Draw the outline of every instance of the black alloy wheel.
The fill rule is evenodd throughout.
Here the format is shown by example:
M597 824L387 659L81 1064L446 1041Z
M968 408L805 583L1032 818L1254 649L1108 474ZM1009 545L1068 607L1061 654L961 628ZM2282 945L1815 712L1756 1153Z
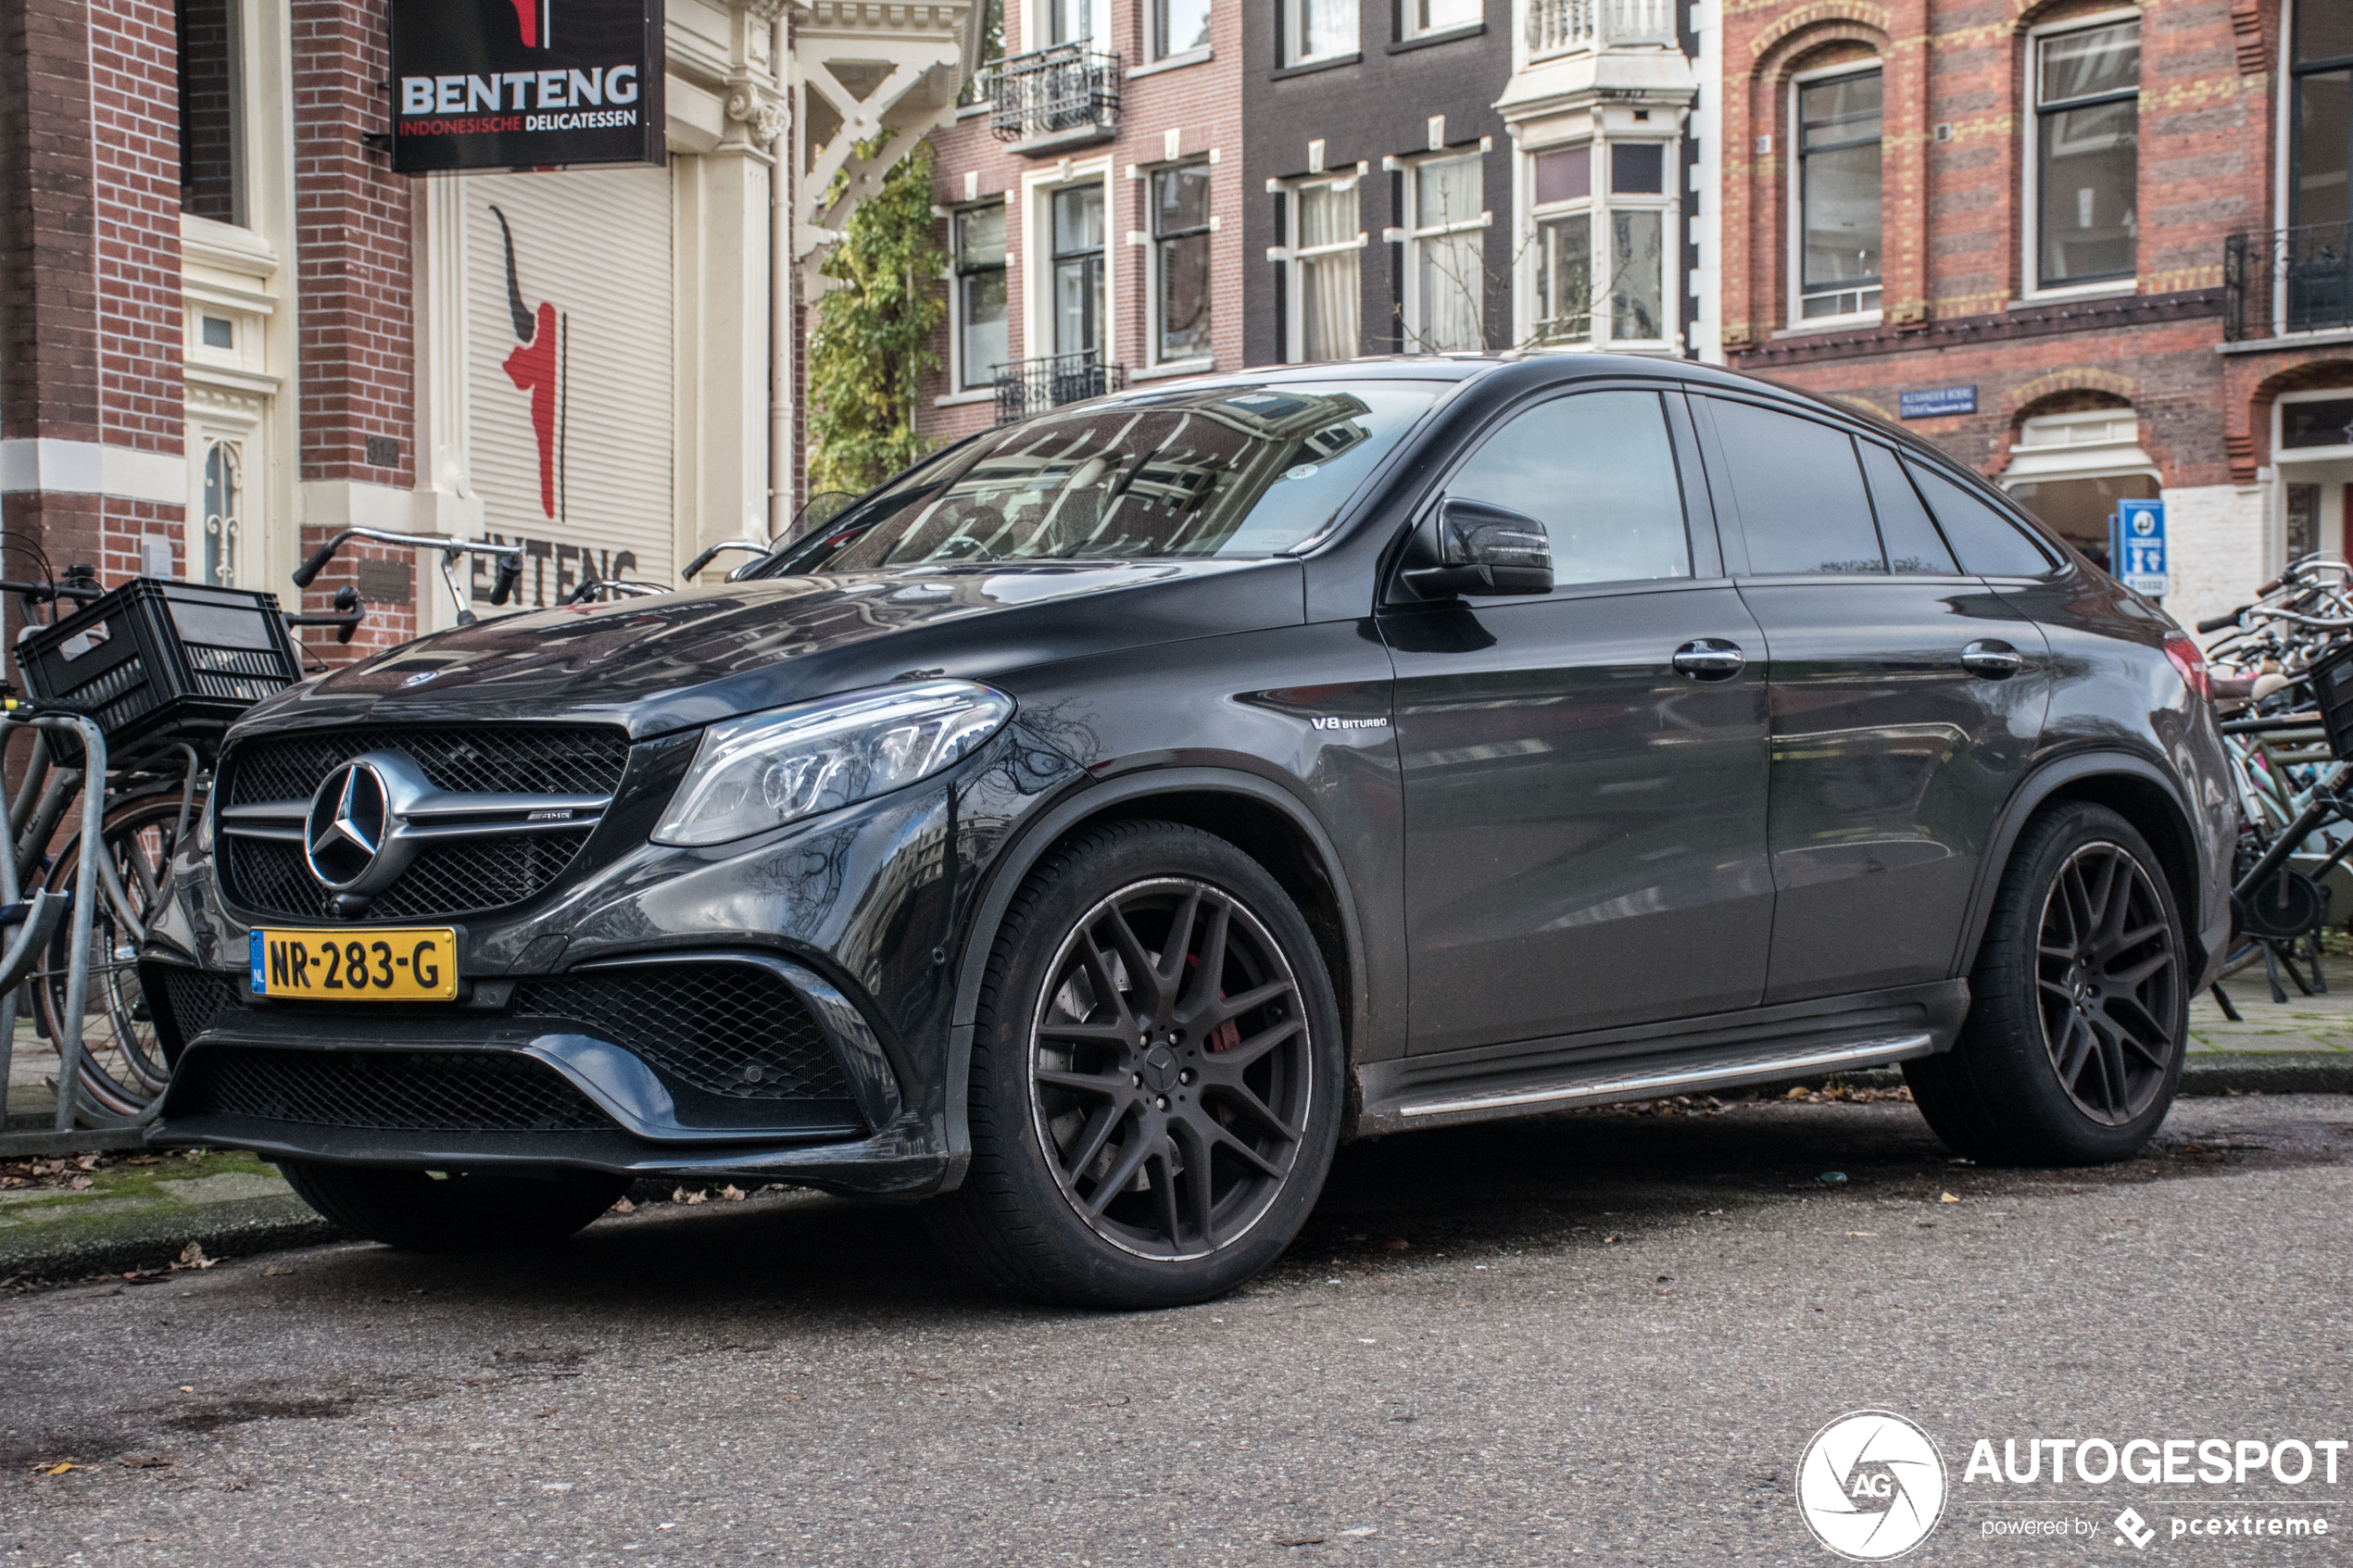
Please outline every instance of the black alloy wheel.
M973 1157L962 1185L925 1207L929 1226L945 1251L988 1285L1033 1298L1127 1309L1202 1301L1233 1288L1276 1261L1303 1223L1328 1171L1340 1127L1343 1061L1338 1010L1321 950L1297 906L1267 870L1231 844L1189 825L1143 820L1086 830L1048 853L1015 894L993 939L975 1025L966 1102Z
M2043 1038L2060 1084L2083 1113L2107 1126L2125 1125L2143 1113L2163 1089L2181 1044L2171 1022L2180 1011L2182 966L2167 904L2144 863L2118 843L2095 840L2075 850L2063 864L2045 898L2037 955Z
M1260 1220L1298 1160L1312 1105L1311 1037L1298 983L1265 926L1229 894L1194 877L1158 877L1132 884L1101 900L1080 920L1056 956L1032 1031L1031 1068L1038 1134L1064 1197L1097 1236L1145 1258L1189 1260L1231 1243Z
M2122 817L2101 806L2068 801L2043 811L2023 829L2005 866L1969 979L1970 1010L1957 1043L1947 1051L1904 1064L1918 1107L1942 1139L1960 1153L1992 1162L2063 1165L2110 1161L2136 1154L2164 1120L2177 1088L2186 1044L2191 963L2174 894L2146 840Z

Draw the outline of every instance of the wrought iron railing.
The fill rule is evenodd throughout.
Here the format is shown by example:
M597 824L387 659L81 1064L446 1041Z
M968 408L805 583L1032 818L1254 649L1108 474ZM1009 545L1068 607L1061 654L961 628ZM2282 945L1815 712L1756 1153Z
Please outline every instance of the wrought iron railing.
M2226 340L2237 341L2289 333L2353 328L2353 223L2338 222L2227 236L2224 263L2224 324Z
M1678 39L1674 0L1521 0L1526 7L1526 33L1530 61L1584 50L1624 44L1677 44Z
M1095 353L1084 352L997 365L995 385L996 423L1000 424L1118 390L1125 384L1125 366L1104 363Z
M1008 57L990 72L991 132L1000 141L1017 143L1089 131L1107 135L1115 130L1120 107L1123 73L1120 55L1090 51L1082 44L1068 44Z

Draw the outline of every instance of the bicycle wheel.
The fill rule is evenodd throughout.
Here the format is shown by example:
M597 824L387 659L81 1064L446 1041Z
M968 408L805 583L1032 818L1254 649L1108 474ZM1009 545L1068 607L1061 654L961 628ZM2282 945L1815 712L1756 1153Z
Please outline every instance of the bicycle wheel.
M129 1116L144 1109L160 1094L170 1075L137 974L135 939L104 894L103 885L90 936L88 986L83 1011L84 1061L79 1079L85 1099L107 1111ZM176 788L132 798L109 809L102 822L102 840L134 913L142 922L158 905L157 893L176 846L172 840L181 812L181 792ZM53 1047L63 1038L72 935L70 919L59 924L32 988ZM72 889L78 877L81 841L78 834L57 856L44 884L53 890ZM188 815L192 826L203 810L201 794Z

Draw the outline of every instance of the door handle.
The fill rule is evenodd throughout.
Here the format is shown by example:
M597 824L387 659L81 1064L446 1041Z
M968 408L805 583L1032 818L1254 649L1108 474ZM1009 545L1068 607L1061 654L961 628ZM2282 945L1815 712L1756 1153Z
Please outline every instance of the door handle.
M1700 638L1687 642L1676 650L1670 661L1674 670L1696 680L1720 681L1733 678L1744 668L1745 655L1737 645L1718 638Z
M1972 642L1962 652L1960 661L1964 670L1971 674L1989 680L2006 680L2025 668L2025 659L2008 644L1996 640L1986 639Z

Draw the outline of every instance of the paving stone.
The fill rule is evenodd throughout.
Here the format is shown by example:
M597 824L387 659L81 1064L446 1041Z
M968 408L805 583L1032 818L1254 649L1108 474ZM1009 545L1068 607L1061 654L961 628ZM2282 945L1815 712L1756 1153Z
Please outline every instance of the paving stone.
M195 1179L157 1181L155 1185L178 1202L191 1204L204 1204L291 1194L292 1188L282 1179L250 1173L230 1172Z

